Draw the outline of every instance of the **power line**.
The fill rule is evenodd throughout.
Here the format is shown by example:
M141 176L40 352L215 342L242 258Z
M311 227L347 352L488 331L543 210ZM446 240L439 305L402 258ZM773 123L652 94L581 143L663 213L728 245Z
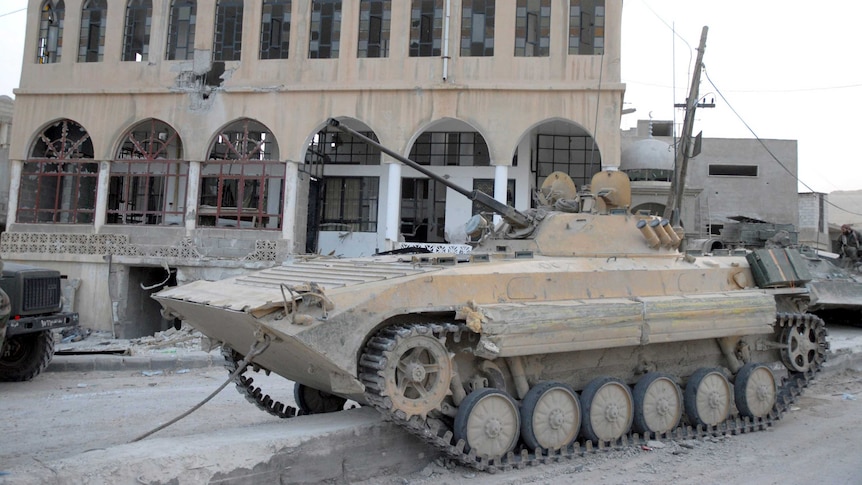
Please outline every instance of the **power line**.
M703 71L707 79L719 96L754 137L772 158L775 162L800 184L813 193L817 192L809 186L783 164L764 142L733 107L721 91L711 79L705 66ZM837 205L826 199L826 203L838 209L853 215L862 216L862 213L853 212Z
M10 15L20 12L24 11L28 8L25 7L14 11L13 11L1 14L0 13L0 18Z

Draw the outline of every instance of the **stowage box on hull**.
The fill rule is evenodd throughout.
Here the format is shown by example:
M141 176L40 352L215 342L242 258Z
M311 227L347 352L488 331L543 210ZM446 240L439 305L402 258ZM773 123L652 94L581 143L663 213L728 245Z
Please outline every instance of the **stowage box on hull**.
M772 248L770 249L760 249L748 254L746 257L750 265L757 286L763 288L771 288L801 286L811 280L811 276L799 253L792 249Z

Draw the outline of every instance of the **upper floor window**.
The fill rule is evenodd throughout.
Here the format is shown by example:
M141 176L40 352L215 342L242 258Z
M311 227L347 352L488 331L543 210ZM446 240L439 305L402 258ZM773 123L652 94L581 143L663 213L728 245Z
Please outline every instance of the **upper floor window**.
M123 43L123 55L122 60L140 62L148 60L150 33L152 18L152 5L151 0L129 0L126 10L126 16Z
M105 35L107 16L107 5L106 0L85 0L82 7L81 24L79 44L78 62L99 62L103 60Z
M515 50L515 56L526 57L541 57L549 55L550 35L551 0L517 0L516 13Z
M410 39L410 57L424 57L439 56L441 52L443 9L443 0L412 0Z
M213 58L217 61L240 60L241 54L243 7L243 0L219 0L216 9L216 18L213 53Z
M604 0L570 0L569 41L568 54L573 55L599 55L604 53L604 31L605 11Z
M460 52L462 56L494 56L494 32L495 0L463 0L462 7L461 42Z
M45 0L42 5L40 13L40 17L39 38L37 46L37 62L41 64L54 63L59 62L61 58L63 29L65 8L63 0Z
M388 57L391 19L391 0L364 0L360 2L358 58L383 58Z
M260 59L288 59L289 44L291 21L291 0L264 0L262 13L261 26L260 51Z
M18 223L93 223L99 170L99 163L94 161L93 144L87 131L79 124L70 120L61 120L45 128L39 135L22 169L17 216Z
M107 207L107 224L183 225L188 174L188 163L182 160L182 144L177 132L163 121L151 119L135 125L125 136L115 159L111 163Z
M196 19L196 4L194 0L173 0L171 6L166 55L166 60L188 60L193 58L194 50L194 43Z
M310 26L310 35L309 58L338 58L340 43L341 0L313 0L312 5L312 14Z
M720 164L709 164L708 171L709 176L726 176L749 177L754 177L758 176L758 165L742 165Z

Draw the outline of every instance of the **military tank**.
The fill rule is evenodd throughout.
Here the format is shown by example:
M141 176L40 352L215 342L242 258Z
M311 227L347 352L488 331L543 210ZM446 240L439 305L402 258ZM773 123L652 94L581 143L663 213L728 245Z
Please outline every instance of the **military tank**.
M758 287L746 252L696 257L679 252L680 236L663 218L630 213L630 183L624 172L602 171L593 176L589 190L579 194L566 174L553 173L538 192L539 208L521 212L482 193L461 188L332 119L330 125L365 142L489 208L503 218L494 228L479 215L467 223L468 232L479 239L470 254L394 254L344 259L296 256L279 266L217 282L199 281L161 291L154 296L171 316L180 318L223 346L229 370L237 372L237 388L261 409L281 417L341 410L348 399L372 407L453 459L478 469L492 471L537 464L609 446L669 438L754 431L772 425L820 369L829 349L823 320L804 312L808 296L803 282L785 266L759 268L756 274L767 282ZM273 373L296 382L296 408L254 384L255 373Z

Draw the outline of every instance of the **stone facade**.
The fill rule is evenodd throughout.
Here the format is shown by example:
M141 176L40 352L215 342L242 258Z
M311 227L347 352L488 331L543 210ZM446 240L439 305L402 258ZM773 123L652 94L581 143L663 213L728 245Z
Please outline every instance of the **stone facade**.
M9 215L0 249L4 259L54 267L80 282L77 304L83 326L132 337L153 330L136 322L158 320L157 307L147 296L161 286L236 274L306 252L350 256L392 249L405 237L427 243L457 242L453 236L474 211L472 204L383 155L339 162L339 146L359 147L327 131L326 119L336 118L401 154L426 156L431 170L469 188L488 185L496 198L527 209L533 189L558 165L584 181L601 168L620 165L620 113L624 89L620 81L621 1L540 0L534 16L525 16L520 1L498 1L493 11L471 12L466 1L444 0L427 12L411 8L413 1L381 2L389 8L370 37L367 2L315 1L222 3L152 0L150 11L138 2L112 2L101 11L83 0L30 0L21 87L16 91L15 120L11 133ZM276 17L290 29L273 30ZM68 171L64 177L51 177L51 170Z

